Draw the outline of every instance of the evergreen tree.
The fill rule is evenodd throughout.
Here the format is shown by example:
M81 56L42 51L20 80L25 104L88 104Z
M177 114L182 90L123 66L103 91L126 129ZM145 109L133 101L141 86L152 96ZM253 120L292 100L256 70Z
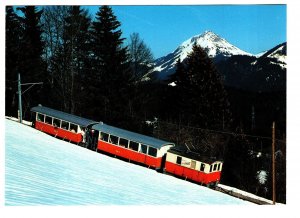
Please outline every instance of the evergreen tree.
M41 15L43 11L38 9L34 6L26 6L18 9L22 11L24 15L20 19L22 26L22 35L20 43L20 54L21 54L19 71L21 76L22 83L35 82L39 82L43 81L46 77L46 66L43 60L43 52L44 44L42 40L42 30L40 20ZM41 93L41 86L35 86L34 88L22 95L23 101L23 114L29 116L29 109L33 106L43 102L43 99L48 98Z
M20 17L21 22L22 20L23 30L21 44L21 49L22 57L21 68L22 80L25 82L34 82L30 80L39 80L44 69L42 58L43 52L42 29L41 30L40 18L43 11L38 9L34 6L26 6L18 9L22 11L25 17Z
M180 123L185 120L188 120L189 114L188 110L190 109L187 107L188 103L189 96L188 93L189 86L187 72L184 65L179 58L176 63L176 69L175 73L170 76L168 83L174 82L177 85L174 87L169 87L171 91L170 98L170 102L174 102L174 105L172 110L175 115L175 119ZM176 96L176 98L173 97Z
M6 38L5 51L5 89L6 87L5 94L5 114L11 116L17 116L17 106L18 104L16 96L17 89L17 85L16 81L17 79L20 55L20 49L21 29L21 25L19 21L18 16L16 15L12 6L6 6L6 35L5 40Z
M220 77L216 69L211 60L203 49L199 45L194 44L192 53L188 55L186 66L187 82L186 86L187 90L188 102L186 106L188 109L187 113L190 115L190 121L198 126L209 128L223 128L227 126L230 119L229 104L227 99L227 95L225 91ZM183 87L186 85L182 85Z
M122 32L120 29L121 24L117 19L110 7L106 6L101 6L96 14L96 20L93 22L91 34L91 41L93 60L91 74L89 77L90 81L90 93L91 93L89 105L94 105L91 107L95 108L91 115L97 119L105 119L110 121L117 120L116 117L125 113L126 102L128 87L131 82L130 79L130 67L128 59L127 48L123 46L124 38L121 38Z
M174 82L175 82L176 85L183 86L186 81L187 81L187 74L186 76L185 71L184 64L181 62L180 58L179 58L176 63L176 68L175 73L170 76L168 80L169 83Z

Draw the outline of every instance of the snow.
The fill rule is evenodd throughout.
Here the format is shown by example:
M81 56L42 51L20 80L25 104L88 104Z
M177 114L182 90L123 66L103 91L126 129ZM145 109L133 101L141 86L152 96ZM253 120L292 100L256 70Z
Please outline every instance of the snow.
M273 203L272 201L258 196L248 192L244 191L241 190L233 187L227 186L222 184L218 184L218 188L219 187L225 190L236 193L255 199L271 204ZM281 205L283 204L277 203L275 203Z
M285 69L286 68L286 64L279 63L271 61L270 63L275 65L279 65L282 69Z
M252 56L252 54L246 52L234 46L225 40L214 33L210 31L206 31L202 34L194 36L182 43L179 47L181 51L180 55L180 59L183 60L186 58L189 53L191 53L193 45L195 42L203 48L208 50L208 53L209 57L214 57L220 53L224 54L225 56L238 55L245 55Z
M284 46L281 46L278 48L273 52L269 55L268 56L268 57L272 57L276 58L280 61L284 63L286 63L286 57L287 56L283 55L283 50Z
M257 178L260 184L262 184L262 185L266 183L268 177L268 173L264 170L261 170L257 172Z
M257 62L257 60L253 61L255 62L251 62L251 65L255 65Z
M162 174L150 169L88 150L73 144L59 140L44 133L38 131L28 126L6 119L5 124L5 205L213 205L249 205L250 203L187 181L181 180L169 175Z
M276 65L276 64L281 66L282 69L286 68L286 64L287 62L286 58L288 58L283 53L284 46L280 46L280 47L275 50L275 51L268 55L269 58L273 58L278 59L276 60L280 63L276 63L272 62L271 63Z
M267 50L268 51L264 51L254 55L257 59L258 58L262 56L267 52L269 51Z
M160 66L156 67L152 70L155 71L162 71L168 66L162 67L163 66Z
M170 86L175 87L176 85L176 83L174 82L172 82L167 85Z
M14 117L9 116L5 116L5 118L11 120L19 122L19 119ZM32 122L24 120L22 120L22 123L26 125L31 126L32 124Z

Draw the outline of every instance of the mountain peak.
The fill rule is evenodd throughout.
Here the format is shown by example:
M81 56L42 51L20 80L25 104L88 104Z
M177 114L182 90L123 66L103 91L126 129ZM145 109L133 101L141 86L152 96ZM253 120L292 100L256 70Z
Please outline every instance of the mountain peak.
M211 36L215 36L220 37L212 31L211 30L207 30L205 31L200 35L203 36L207 35Z
M199 44L198 42L199 40L202 41L200 40L204 41L202 40L209 42L215 42L220 41L223 39L218 36L218 35L213 32L209 30L207 30L203 33L198 35L196 35L187 40L183 43L182 42L182 46L186 46L188 44L192 44L190 43L195 44L193 43ZM200 46L202 46L201 43Z
M215 33L209 30L208 30L203 33L192 37L181 44L175 51L175 53L178 49L182 49L181 53L182 53L184 57L179 57L183 60L186 56L186 54L191 52L192 51L192 47L194 43L201 46L207 53L209 57L214 58L221 55L225 57L229 57L233 55L245 55L252 56L252 54L250 54L234 46L224 39L219 36Z
M233 55L243 55L254 56L236 47L228 42L224 39L219 36L215 33L209 30L207 30L201 34L196 35L183 42L182 44L178 46L176 50L169 54L156 60L156 67L153 71L160 72L158 76L161 80L166 78L175 71L175 66L178 59L184 61L187 57L193 50L193 45L196 44L202 47L207 53L209 57L215 60L219 60L230 57Z

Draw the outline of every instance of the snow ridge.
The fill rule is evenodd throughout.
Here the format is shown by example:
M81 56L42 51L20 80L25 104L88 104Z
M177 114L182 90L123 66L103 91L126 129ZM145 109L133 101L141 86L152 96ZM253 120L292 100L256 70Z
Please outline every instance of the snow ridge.
M281 45L281 46L277 48L277 49L267 56L267 57L271 58L275 58L276 59L278 63L276 63L282 67L282 68L286 68L286 47L283 45Z

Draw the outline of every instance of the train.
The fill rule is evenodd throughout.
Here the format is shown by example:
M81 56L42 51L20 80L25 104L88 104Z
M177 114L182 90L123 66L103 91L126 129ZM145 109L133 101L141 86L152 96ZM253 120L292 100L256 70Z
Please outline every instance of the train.
M158 172L167 174L199 184L214 188L220 182L223 163L223 161L212 158L205 157L175 144L175 143L162 140L109 125L102 122L98 122L71 114L40 105L31 108L32 118L32 124L34 128L60 139L82 146L93 151L99 152L151 168L157 170Z

